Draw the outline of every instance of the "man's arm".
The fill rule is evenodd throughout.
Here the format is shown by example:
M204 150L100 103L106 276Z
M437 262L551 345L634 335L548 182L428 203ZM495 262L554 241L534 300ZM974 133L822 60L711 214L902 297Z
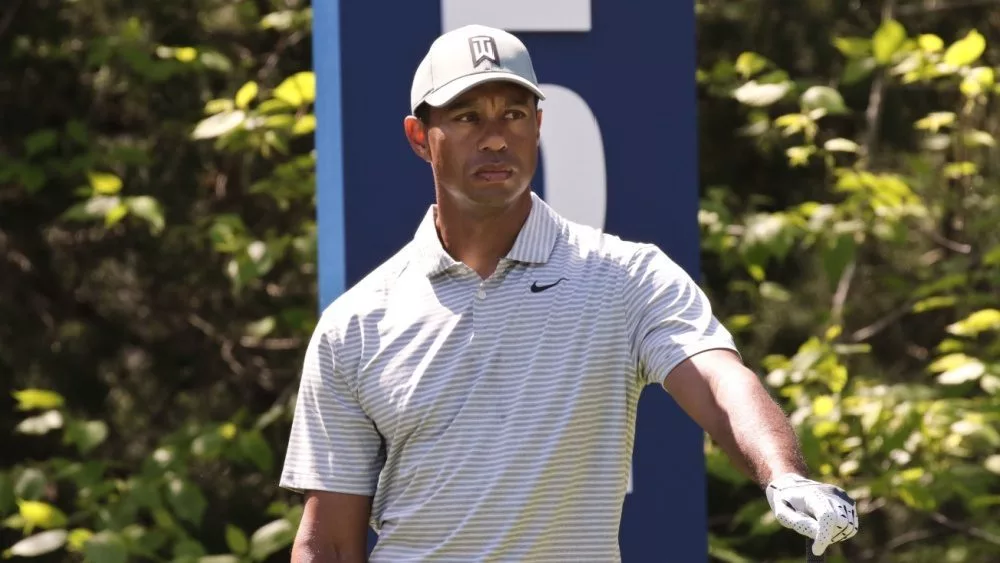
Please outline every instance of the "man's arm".
M737 468L763 488L775 477L788 473L806 476L808 472L795 433L787 418L752 371L745 367L736 354L728 350L718 349L698 353L677 365L665 379L663 385L682 409L716 441Z
M372 497L360 495L315 491L308 491L305 497L304 510L292 549L291 563L367 563L367 540L368 522L371 509Z

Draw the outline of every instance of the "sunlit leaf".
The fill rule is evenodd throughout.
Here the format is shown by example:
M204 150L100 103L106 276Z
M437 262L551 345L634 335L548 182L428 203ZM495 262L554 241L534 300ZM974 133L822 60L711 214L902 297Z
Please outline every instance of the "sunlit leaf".
M816 152L816 148L813 146L797 146L786 149L786 154L792 167L808 165L809 158Z
M109 209L105 215L105 226L110 227L116 224L128 214L128 208L124 203L120 203Z
M825 86L814 86L807 89L799 99L804 112L820 109L829 114L838 114L846 112L847 109L842 96L836 89Z
M948 326L947 331L952 334L959 336L975 336L986 331L1000 329L1000 310L996 309L984 309L975 312L964 319Z
M174 50L174 57L178 60L182 62L190 62L195 60L198 55L198 50L192 47L179 47Z
M23 519L27 526L32 528L36 527L48 529L62 527L66 525L67 521L66 515L58 508L50 504L40 501L18 500L19 514Z
M955 67L959 67L969 65L978 60L985 50L986 45L984 36L976 30L970 30L966 36L948 47L944 55L944 62L949 65Z
M315 131L317 122L315 115L311 114L303 116L296 121L292 129L292 135L302 135L309 134Z
M273 93L274 97L283 101L295 107L314 102L316 94L316 85L315 74L312 72L299 72L287 78L276 87Z
M932 372L944 372L958 368L970 363L978 361L974 358L962 353L953 353L940 357L927 367Z
M149 225L151 232L158 234L162 232L165 226L165 222L163 212L158 201L154 198L150 196L137 196L126 198L125 204L130 212L134 215L146 221Z
M833 40L833 45L846 57L850 59L856 59L867 56L871 54L872 44L872 40L865 37L838 37Z
M737 58L735 64L735 69L741 74L744 79L750 78L752 76L765 69L770 63L765 57L753 52L743 52Z
M287 519L279 519L266 524L253 533L250 539L250 546L249 551L254 560L263 561L276 552L285 548L291 544L295 535L295 528Z
M241 110L222 112L211 116L199 122L192 133L192 138L197 139L203 139L214 138L225 134L229 132L243 124L246 118L246 114Z
M979 360L974 360L944 372L938 378L938 382L945 385L957 385L976 380L985 373L985 367Z
M893 56L902 46L907 37L907 33L903 25L894 19L888 19L883 21L875 33L872 40L873 52L876 61L880 64L886 64L890 62Z
M52 391L40 389L26 389L13 392L13 396L18 403L18 410L25 411L39 409L52 409L61 407L65 402L62 396Z
M1000 454L995 454L987 457L984 463L984 467L992 473L1000 475Z
M43 414L25 419L19 423L15 429L18 433L37 435L41 435L55 429L61 428L63 424L63 415L57 410L49 410Z
M860 146L855 142L851 140L843 138L835 138L829 140L824 143L824 149L831 152L845 152L856 153L860 151Z
M942 127L949 126L955 123L956 117L955 113L951 112L933 112L915 122L915 127L919 129L928 130L937 133Z
M734 98L744 104L755 107L763 107L771 105L782 99L789 91L791 86L790 83L765 84L754 81L750 81L733 91Z
M944 48L944 42L939 36L932 34L921 34L918 38L918 44L923 51L927 53L936 53L940 51Z
M107 195L116 195L121 189L123 184L120 178L113 174L100 172L88 172L89 183L96 194Z
M257 83L253 81L249 81L242 86L237 92L234 99L234 102L237 108L242 109L246 109L251 101L257 96L259 89Z
M66 543L67 535L67 531L63 529L56 529L43 532L30 536L19 541L12 546L5 552L8 556L27 557L37 557L54 551L61 548Z

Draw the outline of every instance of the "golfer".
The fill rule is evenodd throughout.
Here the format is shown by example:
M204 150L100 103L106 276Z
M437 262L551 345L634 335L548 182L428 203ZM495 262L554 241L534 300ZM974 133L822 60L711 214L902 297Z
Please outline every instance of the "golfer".
M752 371L744 367L730 334L714 316L709 301L692 279L657 246L622 239L562 218L532 191L543 117L537 102L544 99L526 46L510 33L483 26L466 26L438 37L415 72L404 130L412 150L431 166L436 198L407 244L324 310L308 346L280 485L305 494L304 511L292 551L293 562L367 562L367 526L380 534L371 562L619 562L619 526L632 455L637 402L644 385L660 385L728 454L734 463L761 486L779 522L813 539L816 554L858 532L855 504L843 490L810 480L791 427Z

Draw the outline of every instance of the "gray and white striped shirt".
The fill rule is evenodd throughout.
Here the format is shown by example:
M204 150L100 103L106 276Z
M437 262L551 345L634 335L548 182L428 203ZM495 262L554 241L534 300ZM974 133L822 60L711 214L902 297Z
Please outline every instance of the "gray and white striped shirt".
M435 231L433 207L428 210L412 241L324 310L307 352L280 486L297 491L314 489L374 496L371 524L380 535L371 562L575 561L619 562L618 530L631 462L637 401L643 385L662 382L677 364L696 353L715 348L736 349L730 333L716 320L706 297L690 276L656 246L628 241L564 219L533 193L532 210L511 251L486 281L444 252Z

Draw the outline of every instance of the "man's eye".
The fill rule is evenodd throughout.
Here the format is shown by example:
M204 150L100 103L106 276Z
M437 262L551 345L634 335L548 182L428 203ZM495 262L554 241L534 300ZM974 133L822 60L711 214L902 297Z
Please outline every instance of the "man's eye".
M525 117L525 112L518 110L508 110L505 114L505 119L520 119Z
M473 113L464 113L456 116L455 120L459 122L467 122L465 123L473 122L478 120L478 116Z

